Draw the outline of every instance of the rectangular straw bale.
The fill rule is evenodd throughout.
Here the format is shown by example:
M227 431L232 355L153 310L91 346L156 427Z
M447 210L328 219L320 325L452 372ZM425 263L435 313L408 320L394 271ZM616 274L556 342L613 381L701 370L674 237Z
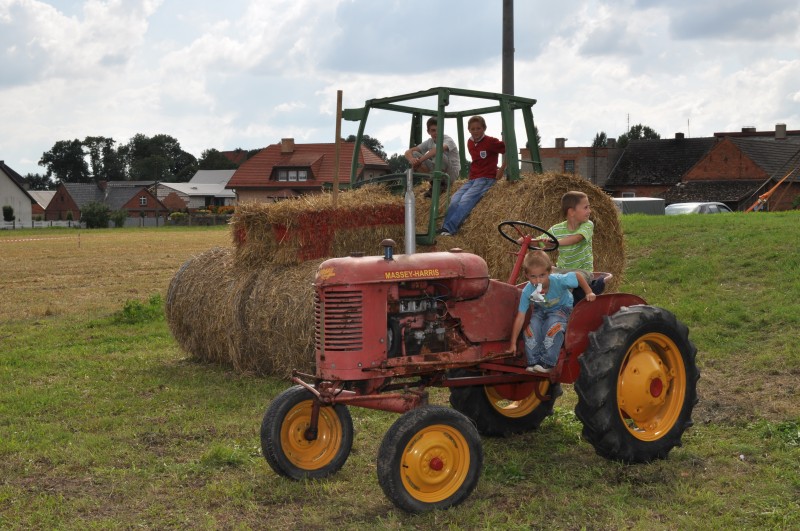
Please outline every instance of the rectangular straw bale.
M404 222L403 197L392 195L381 186L366 186L359 189L339 194L337 205L334 209L331 193L316 194L274 203L247 203L240 206L232 220L232 230L236 247L236 260L250 264L269 263L289 265L324 257L342 256L354 251L370 252L377 243L367 240L359 241L359 236L368 236L381 239L385 237L402 238ZM354 232L348 237L348 231Z

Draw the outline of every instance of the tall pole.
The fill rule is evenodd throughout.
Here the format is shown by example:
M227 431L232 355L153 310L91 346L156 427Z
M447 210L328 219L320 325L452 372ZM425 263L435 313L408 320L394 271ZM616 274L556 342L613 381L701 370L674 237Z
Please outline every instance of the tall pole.
M341 131L342 109L342 90L337 90L336 116L335 139L334 168L332 196L332 201L334 208L337 208L339 181L339 167L341 144Z
M509 95L514 95L514 28L513 5L513 0L503 0L502 45L502 93Z
M513 0L503 0L502 43L502 93L508 95L514 95L514 31ZM507 132L510 135L515 133L513 110L508 117L510 123L508 126L512 130ZM506 168L506 176L508 176L510 168ZM525 146L530 149L532 146Z

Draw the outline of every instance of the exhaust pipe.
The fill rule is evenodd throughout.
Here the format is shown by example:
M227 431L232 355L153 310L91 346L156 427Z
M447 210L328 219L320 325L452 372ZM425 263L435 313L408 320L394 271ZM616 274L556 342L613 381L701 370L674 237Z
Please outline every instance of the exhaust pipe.
M406 175L406 188L404 200L405 210L405 255L415 254L416 236L415 207L415 197L413 191L413 168L408 168Z

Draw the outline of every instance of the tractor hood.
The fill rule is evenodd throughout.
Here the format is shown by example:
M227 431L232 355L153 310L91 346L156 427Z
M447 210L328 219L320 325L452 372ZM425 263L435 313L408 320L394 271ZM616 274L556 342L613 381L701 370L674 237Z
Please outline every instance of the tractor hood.
M476 255L464 252L459 249L453 249L446 252L421 253L409 255L399 254L388 260L381 256L349 257L329 259L319 265L315 279L315 286L319 288L325 286L367 284L421 280L454 279L474 280L483 279L488 284L488 268L484 259Z

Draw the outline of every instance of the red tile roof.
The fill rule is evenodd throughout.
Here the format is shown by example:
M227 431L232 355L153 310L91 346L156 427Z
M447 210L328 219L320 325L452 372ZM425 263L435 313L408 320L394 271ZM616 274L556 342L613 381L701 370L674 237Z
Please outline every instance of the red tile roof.
M227 184L226 188L284 188L288 185L292 188L318 188L324 183L332 183L334 174L335 143L316 143L314 144L295 144L291 153L281 153L281 144L273 144L263 149L240 166ZM290 182L270 180L274 167L295 168L310 168L310 174L306 182ZM339 163L339 180L343 183L349 181L354 146L355 142L342 142ZM363 167L368 167L389 170L388 164L367 147L362 145L359 160Z

